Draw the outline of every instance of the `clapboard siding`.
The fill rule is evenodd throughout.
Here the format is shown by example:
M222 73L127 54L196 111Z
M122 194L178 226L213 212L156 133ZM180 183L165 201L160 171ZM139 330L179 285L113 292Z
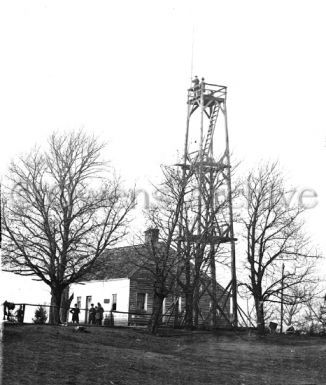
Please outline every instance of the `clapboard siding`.
M139 261L150 252L147 242L141 245L124 247L107 250L101 257L94 266L92 272L87 275L83 280L84 289L82 295L86 298L85 296L90 296L98 301L103 302L107 299L111 299L113 294L117 294L118 298L116 311L125 314L125 318L124 322L130 324L146 324L153 311L153 277L146 268L152 259L143 259L143 266ZM204 288L199 303L200 312L199 321L199 326L207 328L212 327L212 308L211 304L212 300L207 288L210 282L210 277L202 272L201 279ZM174 319L175 313L172 313L175 296L172 292L165 300L165 311L161 321L170 324L174 324ZM137 308L137 293L142 293L146 294L147 302L147 306L145 310L141 311ZM182 325L184 315L185 303L185 297L181 294L181 300L182 304L177 322ZM225 327L231 325L219 314L218 321L218 327ZM112 281L124 283L128 282L129 286L127 290L121 286L121 290L114 283L114 290ZM228 317L230 314L230 301L228 298L224 312ZM224 290L221 286L217 284L218 299L220 298ZM225 294L223 299L219 299L219 303L222 308L225 297ZM183 293L181 287L177 288L175 293ZM164 247L164 243L158 243L158 247ZM97 283L93 282L101 282L101 286L97 289ZM185 277L180 277L183 282ZM107 306L111 309L111 304ZM132 313L128 315L125 313Z
M147 323L153 310L153 299L154 295L153 290L153 278L146 269L138 269L130 278L129 309L129 313L140 313L137 307L137 293L145 293L147 296L147 306L146 310L137 315L133 314L129 314L129 324L143 325ZM212 299L207 289L204 289L200 296L199 305L200 312L199 321L199 326L203 328L210 328L213 326L212 307ZM173 292L165 299L165 305L163 309L162 322L168 325L173 326L175 323L175 304L176 298ZM229 318L230 314L230 301L226 293L223 294L224 289L219 285L217 285L217 296L219 305L224 308L224 312ZM181 294L179 298L181 298L181 312L178 311L178 324L182 326L185 309L185 297ZM217 310L217 327L221 327L225 328L230 326L230 324ZM209 279L207 276L206 281L207 281L205 286L209 283ZM182 293L182 290L179 286L178 293Z
M142 313L142 315L138 315L132 314L129 315L129 324L146 324L148 321L153 309L153 286L152 279L150 275L147 270L143 269L139 269L134 273L130 279L129 307L129 313ZM147 306L146 310L140 312L137 308L137 293L143 293L147 295Z

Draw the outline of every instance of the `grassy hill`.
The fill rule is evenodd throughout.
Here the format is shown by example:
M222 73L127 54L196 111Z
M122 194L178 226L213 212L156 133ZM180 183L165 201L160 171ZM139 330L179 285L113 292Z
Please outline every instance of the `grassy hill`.
M64 327L25 325L23 326L6 326L4 330L3 344L3 385L33 385L37 384L48 385L85 385L96 384L123 385L189 384L254 385L299 385L326 384L326 340L322 338L297 336L274 336L260 337L243 333L226 332L222 333L168 331L160 336L150 336L144 330L97 328L89 328L89 333L75 333L72 327Z

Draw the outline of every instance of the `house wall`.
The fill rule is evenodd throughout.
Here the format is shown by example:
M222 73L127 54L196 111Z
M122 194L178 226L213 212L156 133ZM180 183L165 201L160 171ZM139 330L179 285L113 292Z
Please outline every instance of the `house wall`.
M130 294L129 312L138 314L130 314L129 319L129 324L143 325L147 324L153 309L153 286L150 275L145 269L141 269L134 273L130 280ZM137 309L137 297L138 293L142 293L146 294L146 309L142 310Z
M86 297L91 296L91 302L95 307L99 301L105 310L104 317L109 314L112 308L112 304L113 294L117 294L117 304L116 311L125 312L127 313L129 309L129 303L130 281L127 277L122 279L113 279L105 281L93 281L83 282L79 284L73 284L70 288L70 294L74 293L74 298L72 303L72 307L77 302L77 298L80 297L81 302L80 322L84 324L86 313ZM114 319L115 325L128 325L128 314L114 313ZM71 314L68 319L71 320Z
M92 281L71 285L70 293L74 292L74 299L72 305L77 302L77 298L80 297L80 308L82 309L80 315L80 322L85 322L85 318L86 296L93 296L91 301L95 306L99 301L105 310L105 314L109 315L112 308L112 298L113 294L117 294L117 312L113 313L114 319L114 324L123 326L132 325L146 325L150 318L153 308L153 285L150 273L144 269L140 269L134 273L130 279L113 279L105 281ZM201 296L199 306L200 310L199 323L200 327L208 328L212 327L212 300L208 292L204 291ZM165 300L163 311L163 322L172 326L174 323L174 295L169 295ZM181 327L184 321L185 303L185 297L181 295L181 304L179 307L179 316L178 323ZM146 295L146 305L144 310L137 309L137 296L140 292ZM230 325L221 314L217 311L218 317L218 327L229 327ZM226 315L230 316L230 301L228 298L224 312ZM219 285L217 288L218 298L222 298L223 290ZM221 307L222 307L227 295L225 293L223 298L218 300ZM120 312L126 312L126 314L118 313ZM109 303L104 302L109 299Z
M129 313L138 313L129 315L129 324L144 325L148 322L153 309L153 286L151 274L145 270L140 269L130 278L130 300ZM200 312L199 319L199 326L205 328L210 328L213 326L212 307L212 300L207 290L205 290L201 295L199 303ZM173 294L170 294L164 301L162 322L173 326L174 324L175 304L174 306L175 299ZM222 307L224 307L224 313L230 318L230 299L227 299L227 294L223 294L223 288L218 285L217 288L217 296L219 299L218 303ZM145 293L147 296L147 303L146 310L140 312L137 308L137 293ZM224 328L230 327L230 323L225 319L219 311L217 311L217 327ZM185 297L181 293L181 304L178 309L179 315L179 324L182 326L185 309ZM181 287L178 292L182 293ZM226 300L226 305L224 305Z
M200 312L198 320L199 327L209 329L213 327L212 302L211 297L206 290L203 294L202 292L199 302L199 306ZM173 295L169 295L165 300L163 308L163 314L166 314L163 317L163 322L171 326L174 324L175 300ZM178 322L179 326L183 326L184 322L185 306L185 298L183 294L179 298L180 303L178 309L179 317ZM217 327L222 328L226 328L230 327L230 323L225 319L219 311L217 311ZM223 290L219 288L217 290L218 294L218 298L221 298L218 302L222 308L227 297L225 294L221 299L223 292ZM226 305L224 309L224 312L229 318L230 314L230 300L226 300Z
M211 295L207 292L209 291L205 291L201 294L200 301L200 306L199 325L206 328L209 328L213 326L212 301ZM218 305L222 308L224 313L230 321L230 300L227 296L227 293L223 295L223 289L218 286L217 291ZM217 308L217 327L226 328L230 327L230 324L221 313Z

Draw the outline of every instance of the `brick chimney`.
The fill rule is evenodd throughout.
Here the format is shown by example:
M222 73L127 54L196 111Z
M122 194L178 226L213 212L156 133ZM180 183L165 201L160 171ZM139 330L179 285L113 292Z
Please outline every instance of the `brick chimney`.
M145 236L145 243L150 243L152 242L154 244L158 242L159 236L159 229L153 228L149 228L144 232Z

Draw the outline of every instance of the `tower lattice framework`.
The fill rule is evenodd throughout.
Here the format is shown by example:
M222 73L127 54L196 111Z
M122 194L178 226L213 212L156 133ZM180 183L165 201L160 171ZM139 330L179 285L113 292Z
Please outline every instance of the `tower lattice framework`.
M180 239L193 243L195 272L206 266L212 279L211 291L213 302L213 321L216 322L216 310L223 314L236 327L238 323L237 286L236 271L235 242L233 220L231 172L226 102L227 87L214 84L206 83L203 78L201 82L196 79L193 86L188 90L187 101L187 119L183 159L177 166L181 166L184 183L192 181L192 185L196 187L196 191L190 194L190 199L185 198L184 206L191 207L193 215L188 217L186 208L181 219L180 232ZM232 299L231 303L232 317L228 316L225 308L227 300L221 306L216 295L216 262L222 247L224 248L223 257L231 269L231 278L229 283L225 288L225 294ZM199 289L195 294L199 299L200 294ZM225 250L228 250L225 258Z

